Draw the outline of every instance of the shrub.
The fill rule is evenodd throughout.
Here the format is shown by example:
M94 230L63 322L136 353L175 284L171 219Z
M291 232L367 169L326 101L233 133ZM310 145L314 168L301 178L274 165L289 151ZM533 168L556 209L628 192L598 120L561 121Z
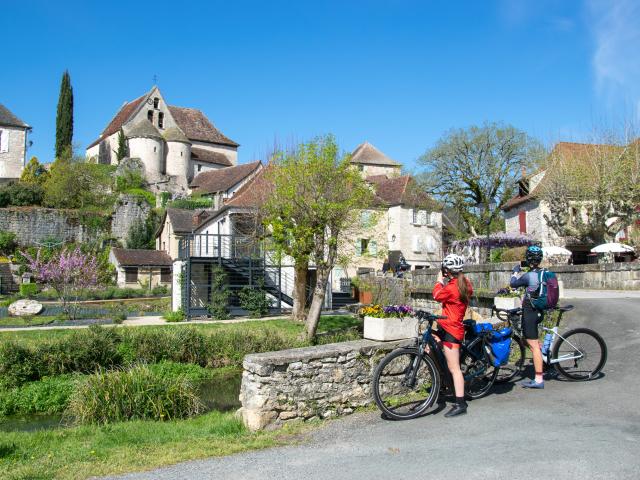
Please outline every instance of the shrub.
M187 418L202 412L203 406L198 397L197 387L183 375L174 377L156 373L147 366L139 365L125 371L100 372L88 377L86 381L80 384L70 399L68 413L77 423L106 423L139 419L146 420L169 420Z
M16 237L15 233L6 231L2 231L0 234L0 255L8 255L13 254L17 246Z
M500 257L500 262L514 262L524 260L527 247L523 246L521 247L517 247L505 249L502 253Z
M169 294L168 293L168 287L164 285L158 285L154 287L153 287L151 291L151 294L155 296L160 296Z
M163 317L167 322L181 322L185 320L185 315L184 311L181 308L176 311L168 311L164 312Z
M18 386L30 381L40 379L39 367L36 363L39 359L32 349L12 341L0 343L0 386L7 388Z
M19 285L19 295L22 297L26 298L30 298L34 296L38 293L38 289L37 284L33 283L24 283Z
M167 207L175 208L180 209L186 209L193 210L211 208L213 204L212 198L206 197L191 197L193 198L177 199L172 201L167 204Z
M210 302L207 308L212 317L212 318L222 320L230 317L228 306L231 294L228 287L227 275L221 267L217 266L212 269L212 280Z
M7 390L0 390L0 416L7 415L24 415L37 413L48 414L62 413L67 407L71 395L74 389L76 382L76 377L69 375L61 375L53 377L47 377L37 381L27 383L20 387Z
M15 206L24 206L41 205L42 203L44 194L43 189L40 185L36 184L20 182L16 182L7 185L0 188L0 207Z
M260 317L267 314L273 303L271 299L267 297L267 294L262 287L254 288L246 286L238 293L241 307L252 315L255 316Z

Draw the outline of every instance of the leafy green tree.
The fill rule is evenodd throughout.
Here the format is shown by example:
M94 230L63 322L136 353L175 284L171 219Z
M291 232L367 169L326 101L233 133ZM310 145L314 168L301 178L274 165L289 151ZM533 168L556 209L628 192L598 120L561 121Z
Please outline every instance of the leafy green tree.
M55 154L56 159L61 158L64 154L66 149L72 148L73 128L73 92L69 72L65 71L62 77L58 102L56 120L56 131Z
M0 208L11 206L26 206L41 205L43 200L43 188L38 184L32 184L19 181L15 183L11 183L0 188Z
M126 242L126 247L130 249L155 249L155 234L159 221L159 217L153 209L145 220L139 220L133 223L129 230Z
M269 168L268 177L272 186L270 195L264 207L264 223L271 232L274 244L278 250L292 257L298 270L300 264L304 265L306 280L306 269L311 261L316 267L317 279L311 304L305 320L307 338L315 337L330 273L338 259L338 247L341 239L350 227L356 223L355 218L357 211L371 204L372 193L357 170L351 168L348 155L341 155L337 144L332 136L324 136L300 145L295 151L277 153ZM296 296L303 279L296 277ZM298 301L304 301L304 297L298 297Z
M116 156L118 163L124 158L129 156L129 150L127 140L122 128L121 128L118 135L117 141L118 143L117 148L114 152Z
M538 141L512 126L489 123L480 126L473 126L463 129L453 129L443 135L434 147L421 156L419 161L426 167L426 171L421 177L426 190L452 209L462 221L465 231L462 235L476 235L502 229L501 208L515 193L516 180L522 176L523 169L530 171L536 168L545 155L544 149ZM489 208L494 203L496 208Z
M0 255L9 255L13 253L18 245L17 245L15 233L6 231L0 231Z
M229 310L229 301L231 294L229 288L227 274L221 267L215 266L212 270L212 280L210 302L207 308L213 319L222 320L226 319L230 317Z
M23 183L43 185L49 177L49 173L45 166L38 161L37 157L33 156L23 170L20 180Z
M73 159L62 157L55 161L51 168L50 177L45 184L44 204L49 207L74 209L87 208L103 209L109 207L114 203L112 194L113 180L110 170L104 165L83 162L83 159L77 158Z

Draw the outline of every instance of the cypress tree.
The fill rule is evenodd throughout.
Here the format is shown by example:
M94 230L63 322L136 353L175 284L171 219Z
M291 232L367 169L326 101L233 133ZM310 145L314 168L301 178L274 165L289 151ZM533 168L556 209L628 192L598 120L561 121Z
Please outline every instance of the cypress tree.
M129 155L127 141L122 128L121 128L119 132L117 140L118 144L117 146L117 150L114 150L118 163L124 158Z
M65 150L70 151L72 148L73 126L73 92L71 84L70 76L67 70L63 73L60 89L59 98L57 107L56 124L55 158L61 158L65 152Z

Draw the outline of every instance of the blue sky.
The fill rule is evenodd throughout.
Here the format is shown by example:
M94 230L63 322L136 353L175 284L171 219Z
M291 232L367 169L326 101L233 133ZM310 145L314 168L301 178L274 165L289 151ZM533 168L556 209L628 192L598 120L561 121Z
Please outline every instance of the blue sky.
M3 2L0 24L3 41L0 82L0 102L33 127L31 154L46 162L52 160L55 131L55 114L61 73L70 70L75 98L74 142L83 149L96 138L125 100L131 100L149 90L155 78L169 104L202 109L221 131L241 144L239 158L242 163L262 157L275 143L287 144L325 133L334 133L343 149L350 150L366 139L410 169L417 169L415 160L450 128L492 121L510 123L549 143L561 140L585 141L595 123L637 116L640 100L640 7L633 0L607 1L388 1L211 1L155 2L37 1Z

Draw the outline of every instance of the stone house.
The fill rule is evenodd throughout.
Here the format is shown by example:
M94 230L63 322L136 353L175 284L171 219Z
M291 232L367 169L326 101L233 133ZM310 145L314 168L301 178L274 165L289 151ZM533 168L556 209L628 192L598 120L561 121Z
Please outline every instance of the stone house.
M172 283L172 259L165 252L154 250L138 250L118 248L112 248L109 256L109 260L116 270L116 282L119 288L151 288L162 285L170 287Z
M31 127L16 116L3 105L0 103L0 184L19 179L26 163L27 135L31 131Z
M221 169L202 172L196 176L190 185L192 192L213 198L214 209L218 210L223 207L224 201L232 197L239 189L253 178L263 167L261 161L257 161L249 163Z
M545 214L548 218L551 214L548 202L543 198L546 170L542 169L531 174L522 176L517 183L517 194L505 203L502 208L505 220L505 231L508 233L529 235L540 242L543 247L554 246L563 246L573 252L573 263L587 263L587 258L592 244L583 244L574 239L559 236L546 222ZM554 146L550 156L560 156L573 162L578 169L581 164L581 160L592 153L594 148L617 149L618 147L611 145L601 145L566 142L560 142ZM588 217L587 205L583 202L571 202L570 218L575 219L579 218L586 222ZM617 239L623 239L626 234L627 229L623 229L618 235Z
M402 165L384 154L374 146L368 142L363 142L352 152L350 161L362 174L364 178L379 175L384 175L390 178L400 176Z
M115 153L118 146L118 137L122 129L127 141L129 157L141 159L145 167L147 180L158 190L182 194L187 193L189 182L200 172L220 169L236 165L238 144L221 133L203 113L197 109L168 105L158 87L154 86L149 92L129 102L125 102L97 139L86 148L86 156L104 164L118 164Z

